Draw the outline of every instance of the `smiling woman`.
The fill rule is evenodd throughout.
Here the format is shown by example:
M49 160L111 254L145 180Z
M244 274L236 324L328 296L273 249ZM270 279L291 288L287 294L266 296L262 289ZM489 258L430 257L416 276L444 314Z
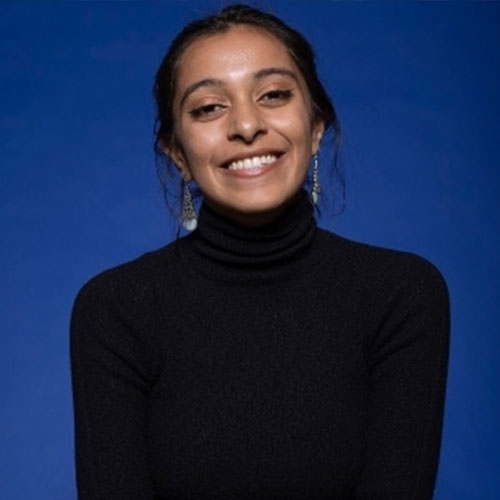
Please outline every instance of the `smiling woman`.
M257 499L424 500L432 498L439 457L449 344L449 309L447 287L438 269L418 255L358 243L318 228L312 210L320 195L318 153L325 131L332 128L336 145L341 131L335 110L317 76L312 51L306 39L276 17L244 5L234 5L187 26L172 43L157 72L154 89L157 104L156 153L177 167L184 181L182 220L191 233L171 244L96 276L82 288L74 305L71 328L71 347L75 416L78 487L80 499ZM196 215L189 185L196 184L204 198ZM309 195L303 187L311 164L312 187Z
M292 58L283 44L263 29L240 25L228 31L203 37L191 43L179 60L175 94L173 102L174 127L174 141L169 145L165 144L165 151L175 162L186 180L194 179L204 195L207 204L232 219L246 224L259 225L272 220L286 209L297 195L304 181L311 156L317 153L324 128L324 122L313 114L307 86Z

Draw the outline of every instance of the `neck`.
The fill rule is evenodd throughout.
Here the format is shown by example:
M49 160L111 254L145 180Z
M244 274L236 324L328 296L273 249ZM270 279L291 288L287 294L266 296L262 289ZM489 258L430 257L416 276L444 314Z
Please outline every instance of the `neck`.
M192 271L220 281L254 283L272 282L293 277L312 266L317 259L312 257L313 242L316 234L316 223L313 216L313 209L306 191L301 189L295 198L282 207L282 214L274 213L270 216L259 220L262 224L245 225L246 220L241 218L230 218L204 201L200 209L197 229L184 238L180 238L178 249L181 257Z

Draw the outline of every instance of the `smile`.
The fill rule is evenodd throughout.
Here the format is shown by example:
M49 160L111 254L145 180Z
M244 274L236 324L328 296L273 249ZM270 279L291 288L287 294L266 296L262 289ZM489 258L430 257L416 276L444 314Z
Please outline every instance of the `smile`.
M262 166L271 164L278 160L278 156L273 154L257 156L231 162L227 167L230 170L246 170L258 168Z

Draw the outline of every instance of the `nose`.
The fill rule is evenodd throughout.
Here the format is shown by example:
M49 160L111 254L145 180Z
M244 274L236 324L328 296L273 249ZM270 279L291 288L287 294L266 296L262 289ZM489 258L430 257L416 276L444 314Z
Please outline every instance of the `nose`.
M228 139L233 140L240 140L248 144L249 144L255 141L257 137L267 132L267 125L260 112L257 105L252 102L245 101L245 102L234 103L230 112L230 121L228 129Z

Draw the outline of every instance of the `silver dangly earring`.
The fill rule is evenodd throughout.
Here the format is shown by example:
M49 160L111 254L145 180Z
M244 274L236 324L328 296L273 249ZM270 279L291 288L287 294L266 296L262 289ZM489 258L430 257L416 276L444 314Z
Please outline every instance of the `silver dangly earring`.
M181 220L183 226L186 230L191 231L195 230L197 226L197 214L196 214L190 189L189 188L187 179L183 179L183 198Z
M318 152L313 157L312 180L312 187L310 197L312 204L315 205L318 203L318 198L321 191L319 180L319 167Z

